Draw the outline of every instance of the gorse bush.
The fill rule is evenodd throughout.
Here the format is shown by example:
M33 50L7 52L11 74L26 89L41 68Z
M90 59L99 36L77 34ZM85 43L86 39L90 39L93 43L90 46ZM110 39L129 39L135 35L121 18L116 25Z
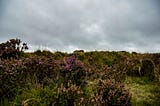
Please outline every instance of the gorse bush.
M1 43L0 46L0 58L5 58L3 59L10 58L18 58L18 56L19 56L22 51L23 53L23 51L28 49L27 43L23 43L21 46L21 40L19 39L11 39L5 43Z

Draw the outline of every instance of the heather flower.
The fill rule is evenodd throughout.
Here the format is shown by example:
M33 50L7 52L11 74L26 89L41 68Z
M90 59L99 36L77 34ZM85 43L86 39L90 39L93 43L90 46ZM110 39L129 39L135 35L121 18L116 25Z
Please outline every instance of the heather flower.
M70 79L74 84L79 85L81 85L83 81L83 85L85 81L84 80L86 76L86 72L88 71L86 71L84 66L83 63L79 60L78 59L75 55L73 55L64 59L64 63L62 67L61 73L64 78L64 83L68 84L67 83Z
M64 71L70 71L74 70L78 68L83 68L83 66L82 62L81 62L77 59L75 55L71 56L65 59L65 63L64 68L63 66Z

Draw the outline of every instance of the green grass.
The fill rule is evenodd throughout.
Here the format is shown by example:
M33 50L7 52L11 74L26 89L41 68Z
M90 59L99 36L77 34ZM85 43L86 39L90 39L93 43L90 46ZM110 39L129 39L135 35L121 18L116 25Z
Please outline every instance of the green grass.
M143 77L127 77L125 81L126 87L129 88L132 95L132 105L135 106L160 106L160 84L156 83L158 82L153 82L148 79L149 78Z
M0 104L0 106L10 106L10 103L8 99L4 99L3 102L1 99Z
M32 87L29 89L25 89L22 93L22 94L16 96L15 99L12 104L14 105L12 106L49 106L50 103L54 102L57 95L56 94L55 88L57 88L46 86L48 87L42 88L43 87L37 88Z

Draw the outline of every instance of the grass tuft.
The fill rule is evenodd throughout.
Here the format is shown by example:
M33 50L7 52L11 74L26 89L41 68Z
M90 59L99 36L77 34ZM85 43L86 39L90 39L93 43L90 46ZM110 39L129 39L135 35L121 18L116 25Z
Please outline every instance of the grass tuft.
M126 88L129 88L132 95L132 105L135 106L144 106L148 105L155 106L159 106L160 104L160 100L159 102L160 98L160 84L159 84L155 82L150 81L148 78L144 77L126 77L125 84L126 84Z

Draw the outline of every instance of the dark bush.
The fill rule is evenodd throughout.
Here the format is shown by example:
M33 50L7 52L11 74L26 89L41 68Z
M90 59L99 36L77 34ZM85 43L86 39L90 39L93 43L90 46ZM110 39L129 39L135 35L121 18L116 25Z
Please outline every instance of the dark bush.
M34 56L33 57L27 58L25 59L24 64L25 68L26 67L25 71L26 69L26 75L29 75L30 77L32 76L35 80L38 83L45 84L50 80L59 80L55 78L59 77L58 76L59 71L60 73L60 66L58 65L62 64L58 61L54 60L54 59L41 56L42 57Z
M9 98L10 98L14 97L17 93L21 91L21 86L22 88L25 84L26 83L22 81L24 81L23 79L25 75L21 74L23 71L23 65L22 61L18 60L2 60L4 61L0 61L1 68L0 69L0 87L1 85L0 90L0 99Z
M21 46L21 40L19 39L10 39L10 40L4 43L1 43L0 46L0 56L1 60L3 57L3 59L12 58L18 58L18 56L19 56L22 51L23 53L23 51L28 49L27 43L23 43Z
M143 60L142 62L142 66L140 72L141 76L144 76L150 79L150 80L154 80L155 75L154 74L154 68L155 68L151 60Z
M26 87L31 85L30 84L38 85L39 84L42 86L44 86L48 84L54 80L58 80L56 79L60 69L59 70L59 65L60 63L49 58L33 56L33 57L23 59L19 60L14 59L10 60L6 60L0 61L0 87L1 85L0 92L0 98L10 98L17 94L21 89Z

